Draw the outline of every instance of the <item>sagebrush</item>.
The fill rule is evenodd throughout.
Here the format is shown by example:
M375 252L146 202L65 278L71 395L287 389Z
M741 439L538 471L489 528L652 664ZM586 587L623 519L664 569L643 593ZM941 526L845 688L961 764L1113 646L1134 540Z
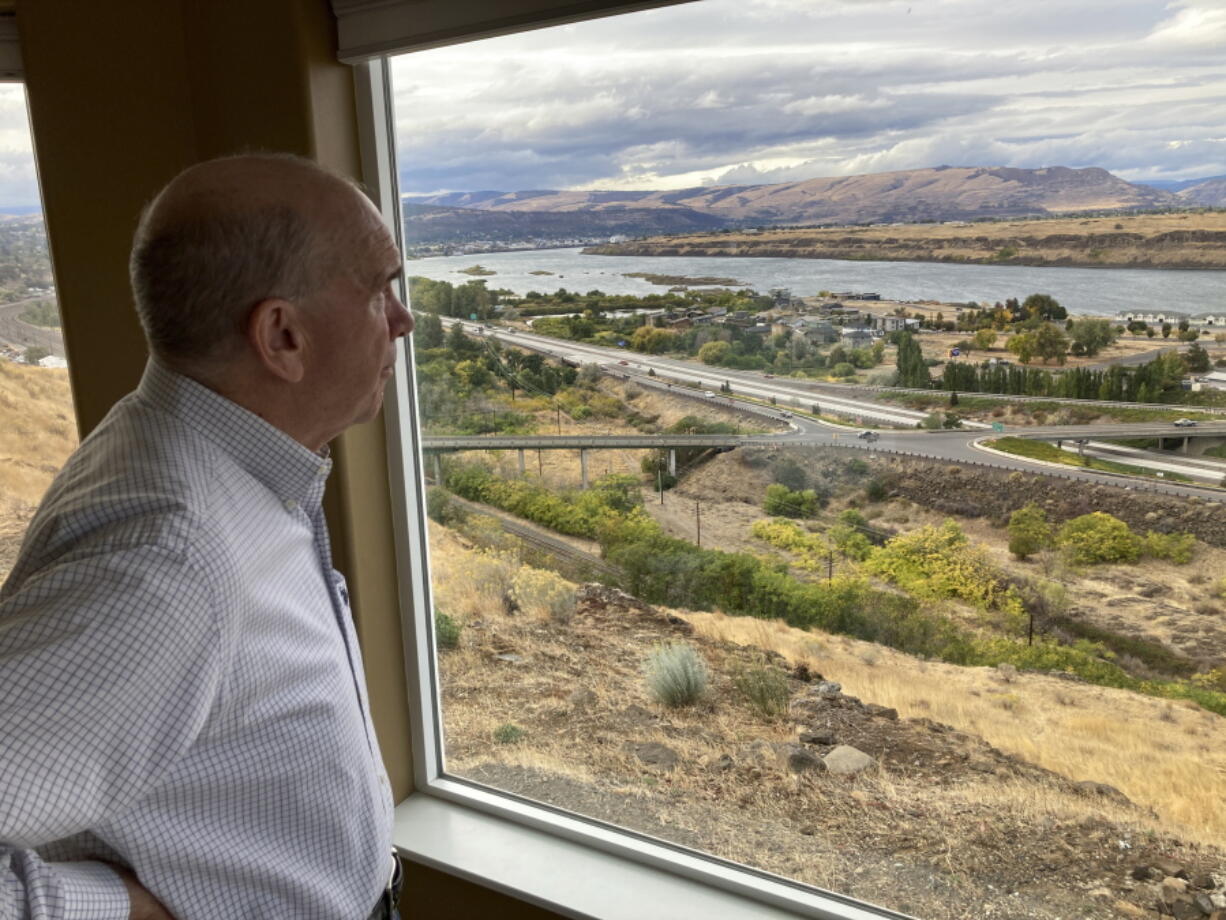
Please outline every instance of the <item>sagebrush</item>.
M709 683L709 673L705 663L693 646L685 643L672 643L658 647L649 654L643 667L648 689L651 695L657 701L672 708L691 705L701 698Z

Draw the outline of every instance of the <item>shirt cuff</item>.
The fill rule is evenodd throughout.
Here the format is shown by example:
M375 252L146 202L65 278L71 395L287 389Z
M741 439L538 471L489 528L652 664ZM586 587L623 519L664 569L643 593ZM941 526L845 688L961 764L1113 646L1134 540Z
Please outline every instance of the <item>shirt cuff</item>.
M64 905L63 920L128 920L130 913L130 902L126 887L117 873L104 863L92 861L75 861L50 864L59 883Z

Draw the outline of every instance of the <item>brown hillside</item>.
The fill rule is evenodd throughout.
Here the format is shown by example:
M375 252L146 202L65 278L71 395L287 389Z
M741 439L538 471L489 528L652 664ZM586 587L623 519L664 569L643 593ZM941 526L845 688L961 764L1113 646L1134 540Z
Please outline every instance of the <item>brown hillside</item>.
M936 261L961 263L1143 268L1226 269L1226 212L1195 214L1168 214L947 224L932 224L767 231L759 233L725 233L659 237L588 248L587 252L606 255L673 256L735 256L838 259L884 261Z
M549 615L529 604L509 611L501 599L508 584L550 583L546 572L525 579L512 557L478 553L451 531L431 525L438 607L463 624L457 649L443 652L440 665L448 770L483 783L931 920L994 916L1030 920L1140 916L1160 898L1160 872L1143 882L1131 875L1166 857L1204 883L1226 871L1217 807L1223 751L1215 716L1182 706L1044 676L937 665L849 639L791 630L779 624L657 609L601 585L581 587L573 612ZM710 673L710 688L694 707L669 708L655 701L644 686L642 662L661 643L678 641L694 646ZM786 672L788 705L780 716L763 715L737 688L737 675L764 665ZM815 765L843 744L872 756L873 766L856 775L836 775ZM1041 766L1004 745L1036 753L1035 740L1055 761ZM1109 787L1115 775L1133 782L1129 794ZM971 723L996 731L1000 740L987 740ZM1175 794L1159 801L1145 796L1165 789ZM1162 772L1167 766L1190 771L1175 778Z
M998 167L940 167L756 186L721 186L659 191L551 191L453 194L424 199L420 203L499 211L542 212L605 211L627 209L682 208L739 222L784 223L828 223L966 219L1101 209L1136 208L1178 205L1181 201L1168 193L1128 183L1101 168L1073 169L1059 166L1041 169L1021 169Z

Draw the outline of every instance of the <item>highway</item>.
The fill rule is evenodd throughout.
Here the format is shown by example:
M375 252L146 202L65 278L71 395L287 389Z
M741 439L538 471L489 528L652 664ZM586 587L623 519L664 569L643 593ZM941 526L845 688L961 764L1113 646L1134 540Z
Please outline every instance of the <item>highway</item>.
M62 335L58 329L50 329L29 324L19 319L20 314L31 304L48 298L43 296L0 305L0 344L8 344L22 350L30 346L40 346L59 357L64 357L65 353Z
M986 449L980 442L999 436L983 423L965 422L962 429L931 431L914 428L926 413L818 391L814 384L792 378L766 378L763 373L710 368L688 362L584 344L464 322L466 332L556 357L600 365L605 372L636 380L639 385L737 409L754 411L788 425L789 432L731 437L736 443L830 446L1032 472L1167 494L1226 500L1226 491L1217 487L1226 477L1226 461L1143 450L1089 441L1083 447L1086 454L1194 479L1190 484L1047 464ZM1008 430L1005 435L1052 441L1063 439L1065 450L1078 451L1077 439L1133 438L1226 438L1225 420L1182 429L1168 422L1088 426L1033 426ZM584 438L585 444L560 442L553 438L519 438L505 447L632 447L665 446L661 441L639 444L646 436ZM903 430L877 429L874 440L859 438L859 430L798 415L793 410L808 411L817 402L823 414L843 416L859 425L901 425ZM500 438L480 437L469 449L502 446ZM775 397L775 407L740 401L745 396L768 401ZM423 440L424 449L446 449L429 436ZM725 381L734 389L730 396L719 391ZM702 389L671 385L669 381L695 384Z

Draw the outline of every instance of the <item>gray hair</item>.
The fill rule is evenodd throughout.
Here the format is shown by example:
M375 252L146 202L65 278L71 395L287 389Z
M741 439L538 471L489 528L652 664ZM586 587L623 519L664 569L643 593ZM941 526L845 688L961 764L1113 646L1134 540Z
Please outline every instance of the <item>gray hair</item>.
M129 267L137 313L153 354L175 362L201 362L222 356L242 335L252 307L271 296L296 302L325 286L339 266L334 229L323 224L310 202L273 195L237 195L224 186L184 193L179 187L179 205L159 206L166 194L176 195L175 181L143 211L135 234ZM286 155L260 153L213 162L223 166L238 161L305 172L339 185L345 181L310 161Z

